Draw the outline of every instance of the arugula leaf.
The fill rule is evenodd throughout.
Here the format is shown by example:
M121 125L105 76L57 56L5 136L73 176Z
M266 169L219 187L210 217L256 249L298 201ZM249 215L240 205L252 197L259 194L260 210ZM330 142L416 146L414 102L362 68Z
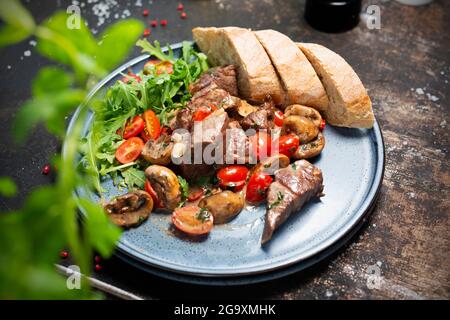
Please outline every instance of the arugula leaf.
M181 188L182 194L182 200L180 204L180 208L182 206L187 199L189 195L189 186L187 180L182 177L178 175L177 177Z
M175 61L171 48L169 46L169 54L165 54L161 49L159 41L155 40L153 45L149 43L147 39L144 38L144 39L137 40L136 45L142 48L142 52L145 52L150 54L150 56L153 56L162 61L168 61L172 63L176 62Z
M145 176L144 171L134 167L129 167L121 172L122 177L123 176L125 184L126 184L129 189L133 189L135 187L139 189L143 189L144 188L145 180Z

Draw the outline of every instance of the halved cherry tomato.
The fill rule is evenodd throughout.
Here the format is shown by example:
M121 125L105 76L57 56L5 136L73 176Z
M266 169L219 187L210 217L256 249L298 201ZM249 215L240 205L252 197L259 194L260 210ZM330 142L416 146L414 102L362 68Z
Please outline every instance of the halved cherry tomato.
M273 143L278 143L278 152L288 157L292 157L297 149L298 149L300 142L298 136L297 136L293 134L287 134L289 135L284 135L279 137L279 139L275 142Z
M205 192L205 191L203 187L194 186L189 188L189 192L187 200L190 202L195 201L202 197Z
M266 173L260 171L252 174L249 180L246 191L246 200L252 203L257 203L263 201L266 197L267 190L273 181L272 177Z
M249 171L247 167L243 165L231 165L220 169L217 173L217 177L219 181L219 185L223 188L233 188L242 189L243 185L244 185L247 178L248 172Z
M144 66L144 70L148 70L146 71L149 72L149 66L153 65L155 67L155 71L157 75L159 75L163 73L172 74L173 72L173 65L172 63L168 61L164 61L162 62L159 60L149 60Z
M283 124L284 113L282 111L278 110L276 111L275 112L274 121L275 125L281 127Z
M319 128L320 130L324 130L324 129L326 125L326 123L325 119L322 119L321 124Z
M150 110L145 111L143 115L143 116L146 126L145 125L146 130L145 134L148 134L149 138L155 140L159 137L161 129L159 121L154 111Z
M118 148L115 153L115 157L120 163L125 164L133 161L137 159L140 155L144 147L144 143L142 139L138 137L133 137L129 139L124 141Z
M141 77L130 71L131 72L128 72L127 76L125 76L120 80L125 83L129 83L131 82L133 78L138 82L141 82Z
M149 181L146 178L145 185L145 191L150 194L151 198L152 198L154 205L154 207L158 208L162 208L163 206L161 202L159 200L157 194L152 187Z
M254 153L252 156L256 156L257 160L262 160L264 159L271 154L271 138L269 134L268 134L264 131L259 131L254 135L249 138L249 139L252 149Z
M202 106L195 111L192 117L194 121L201 121L218 109L215 105L211 104L207 105L209 106Z
M145 142L149 141L151 138L145 125L144 128L140 135L140 136L144 141Z
M187 207L178 208L173 212L172 217L172 221L176 228L188 234L193 235L203 235L209 233L212 229L214 220L213 216L210 212L203 208L196 206L185 206Z
M127 121L127 123L124 130L123 137L125 139L127 139L136 136L140 133L141 133L145 126L145 123L143 119L139 116L135 116L131 121Z

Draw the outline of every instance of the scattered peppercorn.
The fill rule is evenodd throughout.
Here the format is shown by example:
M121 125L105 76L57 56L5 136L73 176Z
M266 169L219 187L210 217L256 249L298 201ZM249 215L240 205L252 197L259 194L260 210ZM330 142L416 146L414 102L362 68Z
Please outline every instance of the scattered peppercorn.
M167 21L168 20L164 19L160 21L160 25L163 27L167 26Z
M182 12L180 16L182 20L183 19L186 19L187 17L187 16L186 12Z
M69 255L70 254L66 251L64 250L60 252L60 257L64 259L68 257Z
M99 264L96 264L95 267L95 271L100 271L104 268Z
M183 4L180 3L177 8L178 11L182 11L184 8Z
M323 130L324 129L326 125L326 122L323 118L320 126L320 130Z
M158 21L156 20L152 20L151 23L152 28L153 27L157 27L158 23Z
M143 16L148 16L150 12L148 9L144 9L142 13Z
M51 168L49 164L47 164L43 167L42 172L43 175L48 175L50 172Z
M143 35L145 37L149 36L151 34L151 30L148 28L144 30Z

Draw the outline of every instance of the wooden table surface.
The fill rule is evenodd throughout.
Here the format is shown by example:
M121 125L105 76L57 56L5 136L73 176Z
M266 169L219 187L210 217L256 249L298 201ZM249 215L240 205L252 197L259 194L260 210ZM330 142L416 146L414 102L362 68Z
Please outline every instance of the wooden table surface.
M213 298L347 299L419 299L450 298L450 271L449 198L450 174L448 156L449 141L450 55L450 1L438 0L427 6L409 7L393 1L369 1L381 8L381 29L369 29L364 20L352 31L339 34L327 34L316 31L307 25L303 18L304 0L203 0L182 1L189 18L181 21L176 6L181 1L117 1L105 23L98 25L99 18L91 13L93 5L83 0L82 14L92 28L101 31L107 24L129 13L133 17L147 21L154 17L168 20L168 27L153 29L151 37L165 43L173 43L192 38L190 31L193 26L218 26L233 25L258 29L271 28L279 30L295 40L321 43L341 54L354 68L367 88L373 102L375 114L384 135L386 150L386 169L380 196L372 215L350 243L328 259L305 271L278 280L256 285L236 287L209 287L181 284L151 276L136 270L115 258L106 263L105 270L95 276L146 298L184 297ZM14 177L23 191L48 181L38 170L58 148L58 143L39 127L24 148L16 149L8 140L11 120L20 104L29 97L30 79L45 62L35 53L28 57L22 53L31 48L28 42L0 52L2 64L0 96L2 103L0 117L6 125L1 127L2 145L0 152L1 175L8 173ZM47 1L28 1L27 5L39 21L58 8L65 10L70 1L55 1L53 5ZM21 204L23 197L10 200L0 200L0 209L13 208ZM150 17L146 19L141 14L143 7L150 9ZM129 57L139 55L137 48ZM379 277L374 277L370 272L379 272Z

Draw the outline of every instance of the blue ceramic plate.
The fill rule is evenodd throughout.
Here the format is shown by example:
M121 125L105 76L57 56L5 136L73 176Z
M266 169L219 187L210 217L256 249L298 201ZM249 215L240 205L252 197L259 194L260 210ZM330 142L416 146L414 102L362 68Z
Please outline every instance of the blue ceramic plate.
M327 126L324 132L326 139L326 146L321 155L312 161L316 165L324 172L325 196L319 200L308 203L301 211L291 216L281 228L276 231L271 241L264 247L259 246L264 223L265 207L243 210L234 220L224 225L216 226L207 238L202 241L194 242L176 237L170 232L171 222L170 215L154 212L147 221L138 227L124 232L118 246L118 255L143 267L147 266L154 270L162 269L163 273L191 275L197 277L211 277L224 278L240 276L249 276L273 271L306 261L314 261L314 257L337 243L355 227L369 210L375 198L382 180L384 164L384 148L380 129L377 122L373 129L350 129ZM91 95L104 93L105 89L121 77L120 72L126 73L129 68L137 72L142 69L148 56L144 55L129 62L116 70L94 88ZM107 191L106 198L120 193L109 180L104 180L103 185ZM98 200L97 196L86 187L77 189L78 195ZM92 121L92 113L85 123L83 136L89 132ZM73 125L80 112L76 112L72 119L68 131L72 130ZM176 55L181 53L181 44L172 46Z

